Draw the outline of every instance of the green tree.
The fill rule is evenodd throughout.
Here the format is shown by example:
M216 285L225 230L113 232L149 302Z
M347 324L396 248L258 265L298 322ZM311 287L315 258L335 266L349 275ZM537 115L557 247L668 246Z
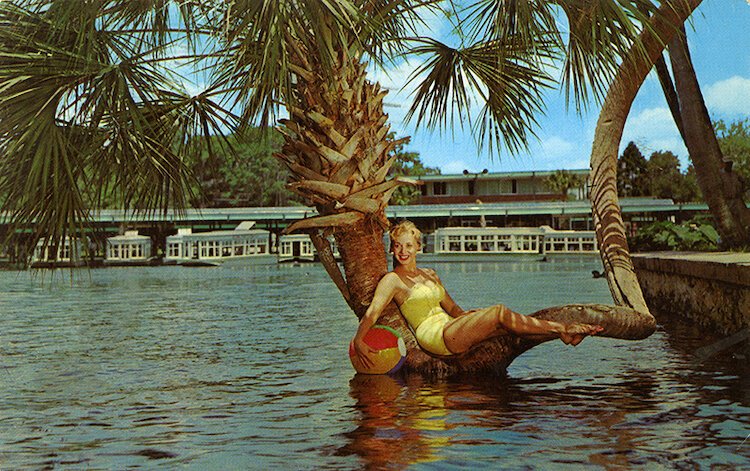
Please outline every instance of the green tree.
M399 176L411 178L429 175L440 175L440 168L425 166L417 152L408 152L404 150L405 143L401 143L394 148L393 154L396 159L390 171L391 176ZM400 205L407 205L418 199L421 194L420 189L413 186L400 186L395 190L391 199L391 204Z
M745 200L750 200L750 119L745 119L728 124L721 120L715 122L715 127L722 153L725 158L724 165L739 175L742 186L741 190L744 195Z
M670 42L668 47L671 69L674 79L673 84L664 59L660 56L657 63L657 72L673 117L687 148L696 171L697 182L716 224L724 245L728 247L740 248L750 244L750 210L743 199L744 185L741 175L732 171L732 164L723 153L718 139L715 127L712 123L708 112L691 58L684 25Z
M652 153L647 162L647 170L645 176L647 187L647 195L673 200L679 202L694 201L699 197L694 168L689 166L688 173L682 174L679 158L673 153L669 151L659 151Z
M692 163L689 164L687 170L682 175L682 182L673 199L677 202L698 202L703 200L698 182L697 174L695 168Z
M408 115L419 126L444 128L458 121L470 123L480 144L496 151L525 151L543 106L544 90L561 85L579 110L593 98L605 98L592 149L592 167L596 169L592 202L608 236L602 245L609 280L616 303L638 309L583 306L552 308L536 316L603 324L606 335L637 339L652 332L654 325L628 263L624 229L617 221L615 166L621 131L632 99L665 44L701 1L697 0L564 2L551 1L480 0L461 11L458 2L449 2L446 10L457 13L458 47L418 35L419 12L439 4L434 0L238 0L231 2L12 0L0 3L0 144L7 151L0 165L0 198L15 227L33 224L52 241L81 229L88 222L89 201L96 205L111 185L129 209L163 210L187 205L193 181L189 156L201 150L193 141L254 124L266 127L278 120L285 141L278 155L291 171L292 189L318 210L319 216L296 223L290 229L309 232L329 274L354 312L361 317L387 267L382 237L386 222L384 209L400 180L387 180L395 146L382 104L386 92L367 80L366 62L379 65L411 53L424 60L414 73L416 90ZM382 320L399 328L410 346L406 369L444 374L501 370L516 356L537 343L509 336L495 339L457 359L435 359L420 351L394 306L389 307ZM186 76L207 70L211 81L200 93L188 93L179 86ZM342 256L343 273L332 259L325 235L333 233ZM559 84L549 73L559 64L563 75ZM206 140L208 153L218 151ZM189 67L181 75L175 66Z
M579 187L585 183L585 180L580 176L572 173L566 170L556 170L555 172L547 177L543 181L544 185L549 189L554 192L561 195L563 199L567 200L569 197L568 193L570 189Z
M264 130L252 128L243 133L239 139L237 135L228 136L231 145L218 152L208 152L204 145L198 161L192 167L200 189L196 193L199 197L191 203L196 207L283 206L297 201L296 196L285 187L290 173L278 159L274 157L274 153L279 152L283 141L280 133L270 129ZM211 138L215 141L219 138Z
M618 194L625 197L634 196L645 196L648 192L646 179L647 167L647 161L640 151L635 143L630 141L624 150L618 161L617 174L617 182Z
M682 180L682 175L680 171L680 163L678 157L670 151L659 151L651 154L647 163L647 172L648 194L655 197L672 199L677 192Z

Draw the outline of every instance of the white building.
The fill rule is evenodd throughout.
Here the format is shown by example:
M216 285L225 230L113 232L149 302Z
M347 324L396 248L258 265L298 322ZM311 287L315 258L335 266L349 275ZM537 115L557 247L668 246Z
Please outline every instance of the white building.
M32 267L61 267L80 266L85 264L85 247L82 241L77 238L65 237L60 243L56 244L49 243L44 239L39 240L32 255L31 264Z
M151 258L152 252L152 242L150 237L144 235L140 235L137 230L126 231L125 234L107 238L105 261L106 264L132 264L145 263Z

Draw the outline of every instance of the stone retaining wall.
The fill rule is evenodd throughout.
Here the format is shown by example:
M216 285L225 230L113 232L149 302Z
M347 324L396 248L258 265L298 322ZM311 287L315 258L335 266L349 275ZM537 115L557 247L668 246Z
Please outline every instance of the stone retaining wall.
M700 325L723 334L732 334L750 326L750 254L726 253L693 253L665 252L637 254L632 256L637 275L647 303L654 313L668 313L691 319Z

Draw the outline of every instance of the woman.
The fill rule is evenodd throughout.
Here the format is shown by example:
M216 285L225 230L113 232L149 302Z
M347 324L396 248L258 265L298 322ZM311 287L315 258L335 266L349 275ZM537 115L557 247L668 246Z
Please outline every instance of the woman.
M578 345L587 335L593 335L602 331L603 327L584 324L565 324L542 320L516 313L501 305L469 311L462 310L446 291L434 270L417 268L416 255L421 246L421 233L412 222L405 221L390 229L391 251L394 257L394 269L383 277L376 288L372 302L361 320L353 342L357 356L366 368L372 365L371 355L376 353L364 341L364 336L375 323L388 303L394 300L414 333L422 349L434 355L445 356L463 353L488 338L510 334L544 340L559 338L566 344Z

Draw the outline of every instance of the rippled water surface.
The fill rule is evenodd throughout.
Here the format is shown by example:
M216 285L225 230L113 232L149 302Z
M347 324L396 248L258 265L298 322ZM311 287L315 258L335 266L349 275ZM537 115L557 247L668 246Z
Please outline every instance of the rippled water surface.
M508 378L449 381L354 375L345 351L357 323L321 267L312 265L199 268L166 267L97 269L41 278L25 272L0 272L0 469L121 469L130 468L249 469L490 469L673 468L750 468L750 376L746 341L699 362L694 350L720 340L674 320L662 320L656 335L636 343L594 337L575 349L554 341L527 352L510 366ZM605 280L591 278L596 261L546 262L436 265L451 295L465 308L504 302L521 313L570 302L610 302Z

